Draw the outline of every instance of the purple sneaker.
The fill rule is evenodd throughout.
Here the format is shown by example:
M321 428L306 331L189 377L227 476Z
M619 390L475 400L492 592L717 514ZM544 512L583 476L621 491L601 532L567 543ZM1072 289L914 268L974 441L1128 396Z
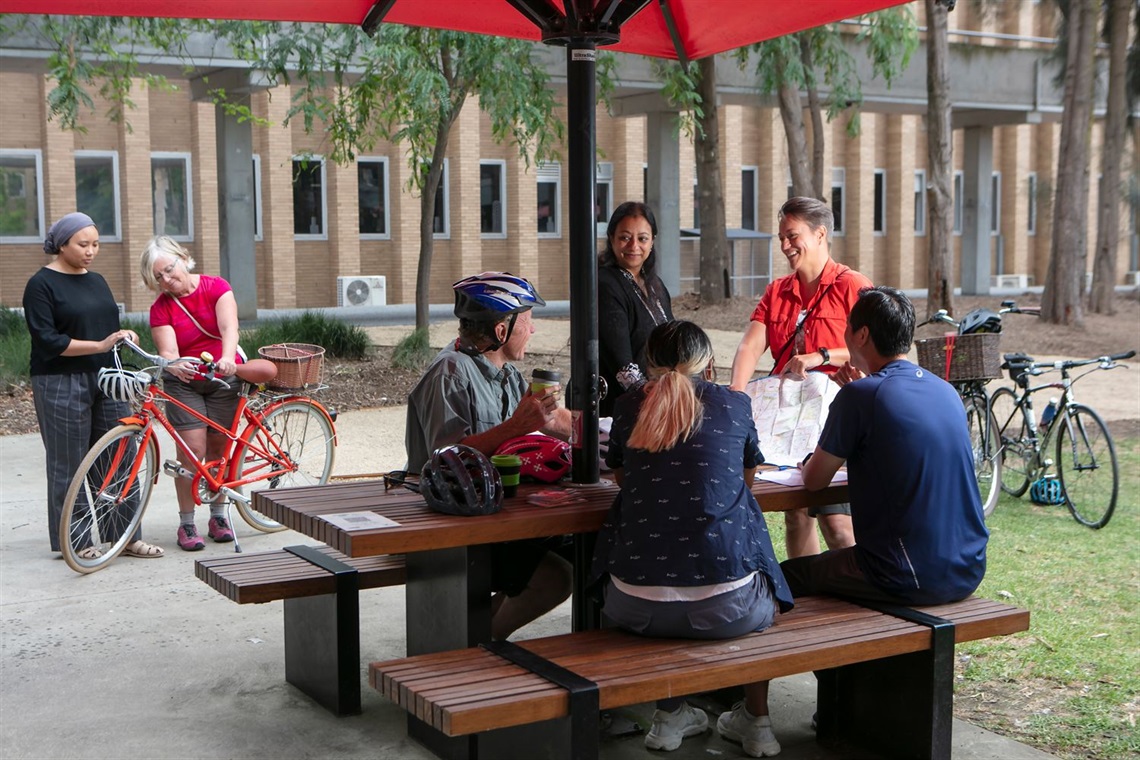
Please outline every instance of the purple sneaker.
M179 546L186 551L196 551L204 549L205 543L198 533L194 525L182 525L178 528L177 535L177 541Z
M220 543L233 542L235 537L233 532L224 517L211 517L208 522L208 536L214 541Z

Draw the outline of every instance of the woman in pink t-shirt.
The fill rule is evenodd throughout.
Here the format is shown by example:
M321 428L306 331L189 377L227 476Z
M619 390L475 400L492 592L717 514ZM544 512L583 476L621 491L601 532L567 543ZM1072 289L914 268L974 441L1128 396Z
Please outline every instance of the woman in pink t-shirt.
M151 331L159 355L171 359L183 356L198 357L205 351L214 357L217 375L227 381L229 388L208 379L189 364L176 365L165 370L164 387L171 396L225 428L231 427L237 406L239 385L234 374L241 359L238 355L238 322L236 301L230 286L223 278L192 273L196 263L184 248L169 236L159 236L149 242L140 258L140 273L146 286L160 294L149 311ZM166 410L170 421L199 459L217 460L223 455L228 439L208 428L202 421L172 405ZM205 547L194 521L194 500L189 479L177 478L175 483L181 518L176 540L182 549L193 552ZM207 535L216 542L234 541L234 534L225 517L224 500L211 504Z

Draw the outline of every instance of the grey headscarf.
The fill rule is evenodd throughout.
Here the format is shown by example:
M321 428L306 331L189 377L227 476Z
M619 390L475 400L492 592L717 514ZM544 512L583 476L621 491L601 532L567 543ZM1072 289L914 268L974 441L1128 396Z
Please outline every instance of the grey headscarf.
M88 215L81 212L73 212L67 214L52 224L49 229L43 245L44 252L48 254L57 254L63 245L67 243L74 234L87 227L95 226L95 222Z

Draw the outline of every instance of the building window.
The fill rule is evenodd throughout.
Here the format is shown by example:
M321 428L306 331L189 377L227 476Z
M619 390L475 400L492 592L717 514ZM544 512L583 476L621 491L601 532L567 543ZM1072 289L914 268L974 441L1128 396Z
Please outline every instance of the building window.
M365 239L390 239L389 228L388 187L388 159L384 157L360 157L357 164L358 182L358 219L360 236Z
M643 163L643 198L644 202L648 204L649 193L648 192L648 165Z
M955 171L953 181L954 214L953 221L953 234L957 235L961 235L963 230L964 204L964 176L962 171Z
M152 182L152 205L155 235L168 235L179 241L193 241L193 214L191 189L191 154L154 152L151 156Z
M433 221L432 225L433 235L436 239L446 239L450 237L449 193L449 159L444 159L443 169L436 195L433 210Z
M595 218L597 230L595 235L599 238L605 238L610 216L613 210L613 162L598 162L596 166L596 192L595 201L596 207Z
M254 239L259 242L263 240L262 209L262 199L261 192L262 188L261 175L261 162L259 154L253 154L252 158L253 170L254 198Z
M741 195L741 228L749 230L758 230L756 203L758 192L758 167L743 167L741 173L742 182Z
M325 164L321 156L293 157L293 198L294 236L299 239L327 240L326 220L327 216L327 207L325 173Z
M922 236L926 234L926 175L925 170L915 170L914 197L914 231L916 236Z
M993 172L991 180L991 211L990 230L992 235L996 235L1000 234L1001 211L1001 172Z
M845 168L833 168L831 184L831 207L834 218L834 234L841 236L845 234L845 205L844 201L845 191Z
M75 151L76 196L77 210L87 214L96 224L102 242L119 242L121 238L118 156L118 152L94 151Z
M884 234L886 230L885 214L887 198L886 193L885 170L880 169L876 169L874 173L874 200L873 223L873 233L880 235Z
M1027 183L1028 206L1027 213L1027 234L1031 236L1036 235L1037 219L1038 177L1036 172L1032 172L1028 174Z
M560 210L561 188L561 165L557 162L540 163L537 169L537 230L539 238L556 238L561 236L561 214Z
M506 192L505 169L505 161L480 161L480 231L483 236L502 238L506 237L504 210Z
M694 173L693 190L693 228L699 230L701 221L700 216L700 188L695 174Z
M45 236L44 221L44 202L42 194L42 153L38 150L0 150L0 243L18 243L41 242Z

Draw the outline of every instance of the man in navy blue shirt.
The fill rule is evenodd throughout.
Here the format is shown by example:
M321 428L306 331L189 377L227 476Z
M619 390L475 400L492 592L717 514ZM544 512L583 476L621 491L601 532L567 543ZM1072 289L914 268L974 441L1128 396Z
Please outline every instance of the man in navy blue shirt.
M972 450L962 401L949 384L907 360L915 323L914 307L903 293L888 286L864 289L849 315L845 338L852 359L836 374L842 386L832 405L817 447L802 465L804 483L810 491L827 486L840 466L847 464L855 546L786 561L781 566L793 595L829 594L883 602L928 605L957 601L974 592L984 576L987 533L974 472Z

